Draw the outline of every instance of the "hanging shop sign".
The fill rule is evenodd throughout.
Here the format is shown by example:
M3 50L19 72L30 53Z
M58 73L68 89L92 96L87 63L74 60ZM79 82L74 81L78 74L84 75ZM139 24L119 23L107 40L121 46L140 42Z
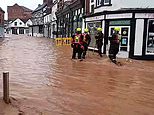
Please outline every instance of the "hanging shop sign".
M132 13L125 13L121 14L108 14L106 15L106 19L119 19L128 18L132 18Z

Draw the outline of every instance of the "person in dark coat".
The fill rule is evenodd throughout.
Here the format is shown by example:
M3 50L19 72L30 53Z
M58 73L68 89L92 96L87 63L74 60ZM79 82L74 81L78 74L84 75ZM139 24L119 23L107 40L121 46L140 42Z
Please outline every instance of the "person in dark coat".
M88 49L88 47L91 41L91 38L89 34L88 35L89 30L86 28L84 31L83 37L84 36L83 40L83 44L84 48L82 58L85 59L86 53Z
M72 36L72 40L71 47L73 48L72 59L76 59L76 53L78 53L78 60L79 58L82 62L82 56L81 58L84 49L83 42L83 35L81 33L81 28L77 28L76 30L76 34Z
M102 48L103 44L104 34L102 32L102 28L97 28L97 35L95 36L96 42L97 47L99 56L102 57Z
M120 28L116 27L115 29L114 27L114 32L112 36L112 37L109 38L110 42L109 55L110 60L114 63L117 64L116 55L117 55L119 51L119 48L121 37L120 33L119 35Z

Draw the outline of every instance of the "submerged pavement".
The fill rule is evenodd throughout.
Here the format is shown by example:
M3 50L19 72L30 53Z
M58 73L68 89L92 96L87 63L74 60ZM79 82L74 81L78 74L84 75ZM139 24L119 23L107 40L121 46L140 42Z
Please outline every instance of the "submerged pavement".
M87 59L81 62L76 60L74 61L71 60L71 48L68 46L62 46L56 47L52 39L42 38L38 38L26 36L11 36L0 42L0 84L2 84L2 71L10 71L10 87L11 105L5 105L2 101L2 85L0 85L0 115L15 115L19 114L26 115L153 115L154 111L154 61L144 61L119 59L123 64L123 66L117 66L111 63L105 55L101 59L97 54L92 52L88 52Z

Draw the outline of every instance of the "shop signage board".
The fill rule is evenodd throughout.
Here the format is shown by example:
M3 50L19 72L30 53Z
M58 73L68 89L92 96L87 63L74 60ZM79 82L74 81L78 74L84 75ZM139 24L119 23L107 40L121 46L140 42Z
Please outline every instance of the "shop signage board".
M128 18L132 18L132 13L124 13L120 14L108 14L106 15L106 19L119 19Z
M103 20L104 19L104 15L100 15L102 16L97 16L86 18L86 21L92 21Z
M135 16L135 18L154 18L154 13L136 13Z

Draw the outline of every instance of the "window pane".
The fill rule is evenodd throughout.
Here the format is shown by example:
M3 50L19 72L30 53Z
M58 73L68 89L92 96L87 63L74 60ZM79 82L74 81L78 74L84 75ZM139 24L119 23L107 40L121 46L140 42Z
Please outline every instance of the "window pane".
M110 0L104 0L104 3L109 3Z
M147 53L154 53L154 20L149 20L149 24L148 31L149 29L148 33L147 44Z

